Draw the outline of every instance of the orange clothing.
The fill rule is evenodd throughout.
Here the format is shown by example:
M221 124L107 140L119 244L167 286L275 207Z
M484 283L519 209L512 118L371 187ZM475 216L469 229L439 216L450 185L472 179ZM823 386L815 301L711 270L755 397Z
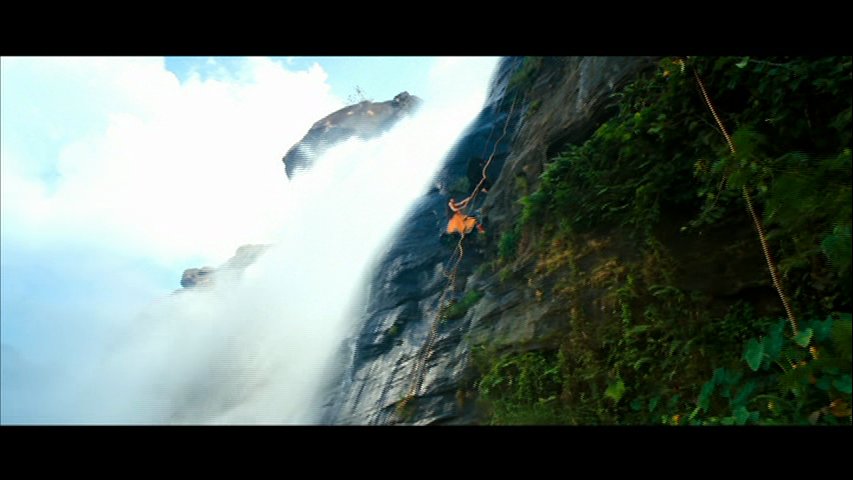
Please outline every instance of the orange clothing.
M471 232L477 223L476 218L464 215L457 211L456 211L448 224L447 229L448 234L454 233L467 234Z

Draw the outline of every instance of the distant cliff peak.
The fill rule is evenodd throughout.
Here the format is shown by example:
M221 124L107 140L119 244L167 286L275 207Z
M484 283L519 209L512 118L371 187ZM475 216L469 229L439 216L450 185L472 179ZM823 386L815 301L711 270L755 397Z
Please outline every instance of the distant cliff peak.
M217 273L222 272L229 272L240 273L247 267L256 261L258 257L268 249L271 245L255 244L241 246L236 250L235 255L218 268L206 266L201 268L190 268L185 270L182 275L181 284L184 290L178 290L175 292L180 292L187 289L210 286L213 284Z
M316 157L332 146L356 136L362 139L374 138L387 131L402 118L416 110L423 103L421 99L404 91L397 95L391 100L383 102L362 101L339 110L316 122L301 140L289 149L283 160L288 178L292 178L295 172L310 168Z

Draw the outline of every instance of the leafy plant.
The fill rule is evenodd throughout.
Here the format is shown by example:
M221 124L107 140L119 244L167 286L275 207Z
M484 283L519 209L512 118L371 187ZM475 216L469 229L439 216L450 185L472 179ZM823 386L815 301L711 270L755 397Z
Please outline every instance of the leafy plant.
M521 66L513 75L510 79L509 84L509 88L523 90L529 88L542 65L544 57L534 56L528 56L523 58Z
M462 318L472 306L478 302L483 296L482 292L474 291L468 291L462 299L457 302L453 303L444 311L444 320L452 320Z
M523 198L520 219L500 237L497 247L502 282L513 272L525 272L520 258L540 258L536 288L550 283L543 278L551 275L572 311L560 352L543 354L548 368L537 369L532 358L496 357L482 369L488 379L480 388L496 424L527 418L569 423L759 424L788 423L850 423L850 316L851 302L851 130L851 57L695 58L662 60L658 67L615 94L618 111L583 142L566 145L547 165L538 182L516 186ZM674 266L666 260L663 233L676 220L684 237L753 227L744 205L745 190L767 229L768 241L801 322L796 336L775 316L758 316L759 303L750 296L712 300L673 281ZM580 267L592 263L579 252L587 240L600 234L633 238L643 260L620 263L620 275L597 275ZM555 367L560 377L540 394L524 396L515 389L522 366L541 375ZM694 69L701 75L738 152L732 156L691 74ZM598 299L603 318L590 319L581 306L590 296ZM729 245L723 241L700 253L726 262ZM763 256L756 239L754 258Z
M467 195L471 188L471 182L467 176L463 176L458 178L448 187L448 191L456 195Z
M479 381L477 386L481 396L491 414L491 423L496 424L534 424L561 423L558 402L562 384L558 359L554 352L528 352L519 354L507 354L488 364L488 369Z
M518 229L514 229L505 232L502 234L498 243L498 256L501 261L511 260L516 255L518 243L520 238L520 233Z
M697 405L688 418L692 424L707 424L742 425L748 423L775 424L838 424L842 417L851 422L851 374L853 335L851 328L851 314L832 314L825 319L806 322L798 335L789 338L784 335L786 320L778 321L764 337L750 339L745 345L743 359L748 371L738 367L716 369L712 378L702 386Z

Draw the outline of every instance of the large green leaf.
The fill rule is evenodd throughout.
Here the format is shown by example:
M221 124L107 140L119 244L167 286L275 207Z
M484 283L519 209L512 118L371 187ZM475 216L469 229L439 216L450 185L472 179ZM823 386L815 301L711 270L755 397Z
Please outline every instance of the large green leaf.
M768 358L771 361L778 359L783 347L785 339L784 332L787 322L785 319L780 319L776 324L771 327L770 332L763 340L764 349L764 353Z
M615 383L610 384L605 392L605 396L612 399L617 404L624 394L626 390L625 384L622 379L618 379Z
M853 323L851 323L851 313L843 313L838 320L834 323L832 333L832 339L835 347L841 359L849 362L851 359L851 348L853 348L853 342L850 341L853 339Z
M808 346L813 334L812 328L806 328L798 333L794 337L794 341L799 345L803 347Z
M755 339L750 339L747 344L744 354L744 358L749 366L753 371L757 371L759 369L764 353L764 346L763 341L759 341Z
M640 411L643 409L644 401L643 399L635 399L631 401L630 406L633 411Z
M744 425L750 416L749 412L746 407L742 406L738 406L733 412L736 425Z
M746 382L742 388L735 397L732 401L732 405L745 405L755 390L756 385L754 381L751 380Z
M826 236L821 243L821 249L835 269L840 272L849 271L851 264L851 258L853 254L851 252L851 228L848 224L847 226L836 226L831 234Z
M833 316L829 316L823 321L818 320L811 323L811 326L814 330L814 341L818 344L825 341L830 338L834 321Z
M849 394L853 393L853 380L851 380L851 375L847 374L838 379L834 380L832 384L836 389L843 393Z
M702 409L706 414L710 404L710 399L715 387L715 382L712 380L705 383L702 388L698 400L698 407Z
M652 413L655 409L659 401L660 397L656 396L649 400L648 409L649 413Z

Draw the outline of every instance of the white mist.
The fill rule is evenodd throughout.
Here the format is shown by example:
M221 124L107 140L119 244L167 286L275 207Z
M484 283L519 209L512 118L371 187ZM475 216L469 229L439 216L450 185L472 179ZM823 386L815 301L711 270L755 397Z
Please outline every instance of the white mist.
M359 316L357 310L364 275L415 199L423 193L442 160L481 107L487 86L484 80L480 98L460 106L430 105L428 97L419 114L403 120L386 135L372 141L350 140L334 148L318 159L312 169L298 174L288 184L282 167L282 194L287 207L278 222L279 230L271 248L240 276L219 275L212 288L183 291L151 306L116 338L101 366L94 369L85 393L75 397L75 408L84 423L307 424L318 420L317 391L329 381L329 363Z

